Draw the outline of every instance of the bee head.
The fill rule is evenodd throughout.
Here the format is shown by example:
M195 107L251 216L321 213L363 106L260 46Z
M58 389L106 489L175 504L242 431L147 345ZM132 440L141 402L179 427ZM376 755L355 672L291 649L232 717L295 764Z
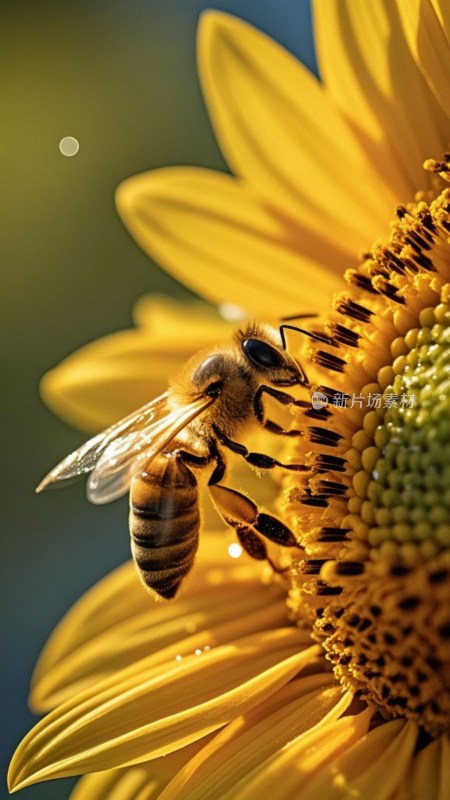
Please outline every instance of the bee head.
M235 337L237 343L250 369L258 375L259 380L267 381L278 386L288 386L302 383L302 374L297 363L283 347L280 338L275 330L267 326L262 326L252 322L244 329L238 331Z

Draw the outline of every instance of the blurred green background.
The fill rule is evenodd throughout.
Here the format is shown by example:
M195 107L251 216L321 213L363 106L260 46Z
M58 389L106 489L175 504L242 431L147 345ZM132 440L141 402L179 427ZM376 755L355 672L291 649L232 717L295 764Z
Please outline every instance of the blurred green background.
M79 0L75 3L12 0L0 3L3 89L3 231L2 386L1 394L4 465L2 480L2 537L3 651L1 688L4 695L1 735L2 773L16 744L36 720L27 710L26 697L33 664L50 631L70 605L90 585L128 557L127 501L98 508L86 503L82 484L58 492L35 496L34 487L45 472L83 440L82 435L65 427L41 405L37 389L40 376L68 353L96 337L130 325L132 304L144 293L160 290L182 298L189 294L154 265L131 240L114 212L113 193L121 179L156 166L185 164L227 169L212 134L200 91L195 64L195 34L199 13L210 5L196 0ZM229 0L212 6L236 14L264 30L301 58L311 69L315 68L308 0ZM64 800L75 779L39 784L18 794L26 800ZM58 144L64 136L76 136L81 147L72 159L61 155Z

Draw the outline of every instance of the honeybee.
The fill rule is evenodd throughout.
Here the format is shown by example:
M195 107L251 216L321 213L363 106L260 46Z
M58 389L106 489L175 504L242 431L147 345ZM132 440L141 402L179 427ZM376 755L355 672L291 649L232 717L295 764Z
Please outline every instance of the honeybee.
M167 392L91 439L57 465L36 488L37 493L57 482L88 473L87 498L95 504L109 503L130 491L130 530L132 555L143 583L163 598L173 598L182 581L192 568L198 545L200 525L199 496L199 478L203 475L214 505L225 523L233 528L243 549L255 559L267 559L268 555L262 536L285 547L297 547L297 542L289 528L274 516L260 512L256 504L245 495L222 484L226 471L226 450L232 451L257 470L268 470L279 467L289 470L307 470L304 465L282 463L270 456L250 450L237 440L245 428L253 421L277 435L294 435L299 432L284 429L264 416L263 396L270 396L283 405L306 405L278 388L307 384L307 378L300 364L287 352L284 329L292 326L281 326L279 333L269 326L251 323L236 332L230 346L215 350L202 351L189 360L179 376L171 382Z

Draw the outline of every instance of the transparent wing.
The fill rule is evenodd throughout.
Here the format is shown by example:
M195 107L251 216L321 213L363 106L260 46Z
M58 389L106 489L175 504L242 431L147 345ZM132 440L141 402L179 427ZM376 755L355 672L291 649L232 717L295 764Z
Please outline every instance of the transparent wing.
M114 440L103 452L88 481L87 488L88 499L95 504L107 503L118 498L127 492L132 478L142 466L143 462L149 461L159 453L194 419L198 416L214 401L214 397L202 397L190 404L170 411L162 418L156 420L143 428Z
M35 491L40 492L52 484L88 473L92 473L87 485L87 494L90 501L97 504L108 503L126 493L133 475L139 468L143 460L149 460L156 455L185 427L212 403L214 398L208 396L202 397L190 404L174 409L168 404L168 391L151 402L88 441L60 462L41 482Z
M75 477L92 471L107 448L116 440L145 427L168 413L168 391L152 401L111 426L107 429L90 439L79 448L64 459L45 477L37 487L36 492L40 492L53 483Z

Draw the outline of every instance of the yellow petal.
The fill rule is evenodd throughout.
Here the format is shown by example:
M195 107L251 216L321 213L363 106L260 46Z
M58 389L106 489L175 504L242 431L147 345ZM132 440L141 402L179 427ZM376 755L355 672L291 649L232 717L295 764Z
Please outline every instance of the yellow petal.
M144 796L149 800L157 799L165 782L156 774L148 763L126 769L109 770L84 776L77 784L70 796L70 800L143 800Z
M141 297L135 304L133 310L133 320L137 327L143 327L153 333L159 342L165 342L169 348L184 344L183 340L185 336L198 342L197 350L204 346L201 342L207 338L208 329L212 331L211 337L224 335L224 331L228 331L229 327L219 315L216 309L200 301L182 302L168 296L155 294L148 294Z
M143 612L149 604L148 595L143 591L137 578L133 562L128 562L112 572L79 599L53 631L41 654L34 671L33 682L37 696L35 701L33 688L31 703L36 710L40 710L43 700L38 687L47 674L86 642L107 631L110 627L118 625L129 617Z
M421 166L430 153L443 153L449 133L448 120L438 105L416 65L405 40L396 4L392 2L342 0L330 3L326 0L314 0L315 33L321 74L334 102L357 130L374 167L387 176L395 190L397 201L404 202L413 198L417 190L428 187Z
M257 634L211 650L198 657L192 654L176 665L137 671L128 679L126 670L85 692L53 711L32 730L19 746L11 763L9 778L11 787L21 788L34 782L86 772L132 765L160 756L196 741L263 701L292 678L300 669L316 658L321 650L317 645L302 651L303 639L296 629L287 628Z
M322 299L342 287L340 280L318 262L327 260L331 266L342 267L349 255L348 250L338 250L344 237L334 238L332 246L325 241L325 236L309 234L302 224L295 226L279 213L271 212L245 184L229 176L207 170L183 168L168 168L138 175L125 181L118 189L116 199L118 210L125 224L141 246L179 280L202 296L217 304L232 303L244 308L251 315L265 319L316 308L318 295ZM323 231L328 230L328 221L323 226ZM298 292L293 292L294 285L300 288Z
M431 0L434 9L438 17L440 23L448 41L450 41L450 7L447 0Z
M393 800L409 800L413 798L431 800L448 800L450 787L450 746L448 737L444 734L420 751L415 758L412 767L405 776L403 782L394 796Z
M262 797L275 797L279 800L291 800L295 797L311 796L306 794L309 782L324 769L329 762L338 754L347 750L366 733L373 711L367 710L359 714L331 720L325 724L319 724L294 739L243 778L240 785L239 800L257 800ZM313 793L314 800L331 797L328 791L322 794ZM228 795L225 800L232 800L232 796Z
M397 0L397 5L409 46L417 63L435 96L445 113L449 115L450 105L450 44L431 0L409 0L405 2Z
M257 579L240 586L231 579L225 586L210 587L208 598L200 605L196 597L165 605L159 612L149 603L149 609L89 641L44 675L34 687L31 699L33 707L39 711L49 710L107 677L118 674L121 669L132 666L135 672L141 671L145 659L146 669L164 663L174 663L189 655L202 652L250 634L286 625L287 617L285 601Z
M317 79L278 44L242 20L220 12L208 12L201 17L198 45L200 75L208 107L219 143L231 168L261 191L270 205L280 208L329 242L344 242L353 257L365 243L380 235L387 226L387 211L393 203L388 184L372 169L352 132L334 108Z
M114 770L107 770L97 773L88 774L79 781L70 796L70 800L157 800L162 790L187 762L208 742L210 736L187 747L169 754L163 758L158 759L132 767Z
M167 390L169 377L178 371L182 364L198 350L230 338L231 326L201 304L185 304L154 299L137 304L137 317L145 322L145 327L123 331L107 336L87 345L67 358L43 377L41 384L42 397L51 410L76 427L92 432L103 429Z
M113 667L110 661L110 648L121 648L116 639L117 632L124 636L128 630L129 639L124 638L121 658L124 664L127 659L126 650L139 645L139 635L155 633L155 646L150 652L156 652L160 640L175 635L191 636L199 626L207 627L209 598L213 595L226 598L230 585L250 612L252 602L251 597L245 600L245 592L251 592L257 606L277 604L280 593L278 589L264 585L261 580L261 566L244 554L237 560L230 558L227 547L232 539L224 532L203 531L195 567L174 601L167 603L155 601L151 595L144 591L131 562L114 571L88 591L70 610L54 630L41 655L34 671L31 699L32 706L39 711L45 710L57 700L52 693L64 691L70 694L74 692L80 676L93 681ZM96 654L97 660L89 666L86 655Z
M325 725L337 718L344 712L351 702L351 694L343 695L340 687L333 684L332 675L321 673L290 682L265 702L232 723L216 735L180 772L161 795L161 800L205 800L214 797L220 798L240 796L241 783L252 770L257 770L260 765L274 753L279 751L296 737L318 725Z
M417 737L417 725L403 720L397 720L392 722L382 724L355 743L336 758L329 761L308 785L304 795L304 800L315 800L319 797L325 797L329 800L339 800L343 797L368 798L372 800L389 800L411 762ZM387 763L389 768L384 768Z

